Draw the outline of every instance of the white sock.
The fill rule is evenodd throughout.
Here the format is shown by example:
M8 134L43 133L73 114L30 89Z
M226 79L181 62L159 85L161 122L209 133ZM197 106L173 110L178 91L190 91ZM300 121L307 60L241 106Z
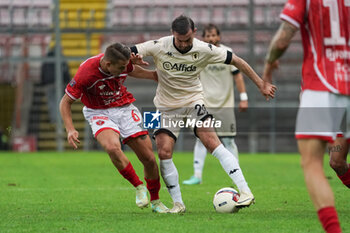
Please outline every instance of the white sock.
M220 139L227 150L233 154L237 160L238 161L239 161L238 152L238 150L237 145L236 145L233 137L224 137L220 138Z
M194 149L194 165L193 163L194 169L194 176L200 179L202 179L202 173L204 165L207 152L207 150L200 140L198 139L197 138L196 143Z
M212 154L219 160L221 165L225 171L230 177L236 185L239 190L239 192L246 192L250 193L251 192L248 186L247 182L246 182L241 169L237 160L221 143L213 152Z
M172 160L173 159L168 159L164 160L160 160L160 169L162 177L168 189L168 191L174 203L177 202L181 202L179 203L183 204L179 183L179 177L178 172Z

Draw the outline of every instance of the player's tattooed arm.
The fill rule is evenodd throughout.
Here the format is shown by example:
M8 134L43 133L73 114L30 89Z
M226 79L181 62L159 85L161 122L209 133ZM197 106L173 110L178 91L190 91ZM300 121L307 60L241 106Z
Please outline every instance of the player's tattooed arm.
M291 24L285 21L283 21L274 37L273 38L270 44L268 52L266 58L266 62L270 63L270 64L274 62L280 57L281 57L288 47L298 28Z
M273 70L277 69L279 64L278 62L278 58L280 58L286 50L288 47L298 28L291 24L285 21L283 21L281 25L272 40L269 47L266 57L265 65L263 75L263 79L271 84L272 80L272 74Z

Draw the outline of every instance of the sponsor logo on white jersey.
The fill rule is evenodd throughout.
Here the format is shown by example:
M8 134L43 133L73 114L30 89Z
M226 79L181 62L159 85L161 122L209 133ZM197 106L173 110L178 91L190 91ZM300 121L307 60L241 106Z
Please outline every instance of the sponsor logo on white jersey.
M165 62L163 63L163 67L165 70L172 71L177 71L192 72L196 71L197 67L193 65L188 66L187 64L180 64L176 63L172 64L171 62Z

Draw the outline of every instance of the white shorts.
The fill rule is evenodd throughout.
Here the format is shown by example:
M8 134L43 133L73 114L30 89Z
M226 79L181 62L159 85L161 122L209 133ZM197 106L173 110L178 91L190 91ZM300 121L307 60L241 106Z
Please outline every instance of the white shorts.
M209 108L208 111L216 120L220 120L222 123L221 127L215 129L219 137L231 137L236 136L236 122L235 118L234 109L232 108Z
M122 137L124 145L129 139L148 134L148 131L143 129L143 121L142 116L138 109L132 104L123 106L105 109L92 109L85 106L83 109L83 113L85 118L89 123L91 127L94 137L96 138L98 134L107 129L111 129L118 133Z
M296 132L295 134L297 139L302 139L315 138L330 142L334 142L338 134L344 133L349 142L350 134L350 97L336 94L325 91L320 91L306 90L302 92L299 109L296 121Z
M157 129L154 133L154 135L164 132L176 140L180 132L181 128L192 128L195 130L196 127L192 127L193 125L191 122L203 121L207 119L213 117L207 111L202 100L194 101L190 106L181 108L171 109L157 109L161 114L162 121L162 125L160 129Z

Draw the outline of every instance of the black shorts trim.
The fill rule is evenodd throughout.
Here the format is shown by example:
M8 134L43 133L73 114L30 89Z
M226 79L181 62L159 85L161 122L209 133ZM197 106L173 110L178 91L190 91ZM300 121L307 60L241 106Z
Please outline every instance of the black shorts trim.
M201 118L200 121L204 121L203 122L207 119L209 118L213 119L214 118L212 114L207 114ZM195 126L193 130L194 131L194 135L198 138L199 138L197 134L196 135L197 126Z
M155 136L161 133L165 133L166 134L172 138L173 138L175 142L177 141L177 137L169 130L164 128L159 128L161 129L156 130L153 134L152 138L155 140Z

